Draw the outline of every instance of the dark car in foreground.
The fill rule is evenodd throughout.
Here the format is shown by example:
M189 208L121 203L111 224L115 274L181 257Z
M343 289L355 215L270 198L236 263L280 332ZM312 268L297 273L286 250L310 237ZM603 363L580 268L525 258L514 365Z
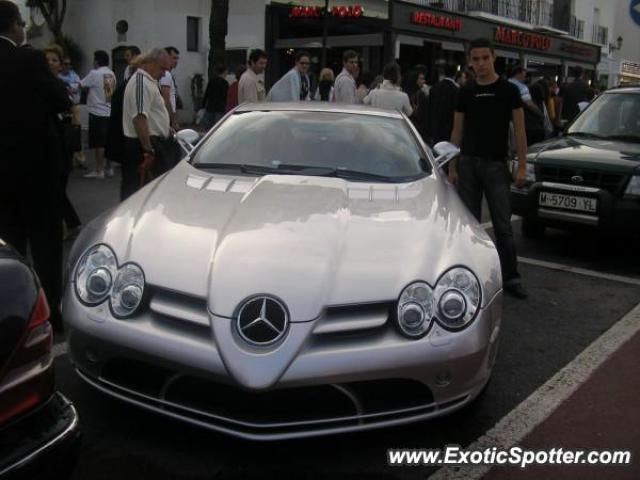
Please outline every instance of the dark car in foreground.
M14 250L0 239L0 476L1 480L18 478L33 479L53 478L62 480L72 470L80 434L76 410L68 400L54 389L54 371L52 350L52 329L48 320L50 313L46 298L34 272Z
M605 232L640 232L640 88L617 88L606 92L593 101L568 127L563 135L529 147L527 170L527 185L523 188L512 187L513 212L523 217L523 234L528 237L538 237L542 235L546 226L561 228L583 227Z

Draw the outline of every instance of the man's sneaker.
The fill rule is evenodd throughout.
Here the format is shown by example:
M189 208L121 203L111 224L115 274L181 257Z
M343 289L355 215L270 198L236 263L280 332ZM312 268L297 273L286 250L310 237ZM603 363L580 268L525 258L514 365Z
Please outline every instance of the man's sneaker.
M113 167L106 169L104 173L105 173L106 177L108 177L110 178L114 176L114 171Z
M94 171L84 175L83 178L94 179L104 179L105 177L105 175L103 171L99 172Z
M524 300L528 298L528 294L526 290L522 286L519 282L514 284L503 285L503 290L508 294L518 299Z

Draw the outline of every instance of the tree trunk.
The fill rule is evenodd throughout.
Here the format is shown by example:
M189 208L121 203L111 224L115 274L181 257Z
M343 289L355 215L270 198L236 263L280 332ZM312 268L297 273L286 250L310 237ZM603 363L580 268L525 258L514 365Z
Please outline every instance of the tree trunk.
M67 0L29 0L26 5L30 7L34 6L38 8L44 17L48 27L54 37L56 43L62 46L65 42L62 28L66 14L67 8Z
M208 74L210 79L214 74L214 68L216 65L225 64L225 57L226 45L225 40L227 33L227 27L229 4L229 0L211 0L211 8L209 26L209 32L210 48L208 58Z

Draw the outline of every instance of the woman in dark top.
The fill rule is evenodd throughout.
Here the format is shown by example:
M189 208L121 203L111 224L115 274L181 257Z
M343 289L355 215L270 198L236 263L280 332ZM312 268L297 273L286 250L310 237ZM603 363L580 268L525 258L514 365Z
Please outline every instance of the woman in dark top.
M50 140L55 143L55 150L59 152L59 158L63 196L63 218L67 231L65 239L76 237L80 230L81 222L76 211L69 199L66 190L69 176L73 166L73 153L79 149L79 138L80 132L79 113L75 104L70 110L60 115L52 115L51 121L54 129L59 134ZM62 48L55 44L44 49L51 72L57 78L62 69L62 63L64 55ZM66 89L66 84L60 78L60 82L64 84Z

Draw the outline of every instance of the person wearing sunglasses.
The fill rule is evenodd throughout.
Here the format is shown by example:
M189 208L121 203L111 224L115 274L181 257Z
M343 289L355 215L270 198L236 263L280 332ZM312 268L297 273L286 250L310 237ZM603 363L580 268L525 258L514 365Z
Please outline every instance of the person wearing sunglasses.
M30 249L35 269L40 279L50 306L52 326L62 328L61 314L59 308L62 284L62 183L54 180L61 177L62 171L56 132L52 120L55 115L69 110L72 104L65 86L51 71L44 53L35 49L23 46L25 39L25 23L16 4L7 0L0 0L0 91L4 93L0 97L0 138L0 237L25 256Z
M310 81L308 73L310 64L310 54L305 51L298 51L295 56L295 64L292 69L273 85L267 96L267 101L278 102L288 102L305 101L310 100Z

